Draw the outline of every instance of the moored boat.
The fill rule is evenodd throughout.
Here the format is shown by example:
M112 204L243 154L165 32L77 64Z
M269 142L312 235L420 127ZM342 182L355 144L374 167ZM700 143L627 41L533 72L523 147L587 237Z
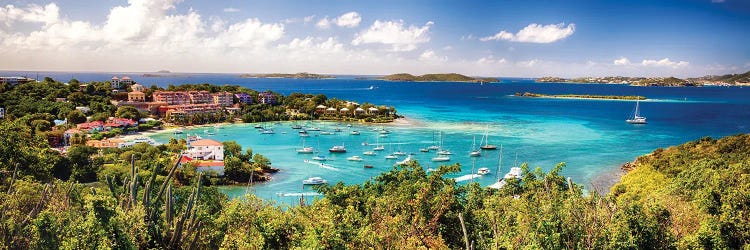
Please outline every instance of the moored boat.
M346 152L346 148L342 145L337 145L330 148L329 147L329 152L334 153L344 153Z
M310 177L310 178L303 180L302 183L304 185L320 185L328 183L326 182L328 181L320 177Z

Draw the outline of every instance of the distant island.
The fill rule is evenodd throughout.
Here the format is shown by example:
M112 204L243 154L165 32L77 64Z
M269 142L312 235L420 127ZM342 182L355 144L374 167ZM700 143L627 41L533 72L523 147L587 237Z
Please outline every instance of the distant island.
M314 74L303 72L300 73L296 73L292 74L286 73L278 73L256 74L241 74L240 77L247 78L282 78L305 79L332 79L336 77L329 75Z
M575 94L558 94L554 95L548 94L543 94L526 92L522 94L520 92L515 94L515 96L529 97L550 98L556 98L579 99L592 99L615 100L644 100L647 98L643 96L626 96L604 95L597 95Z
M407 73L399 73L385 76L377 79L391 81L398 81L421 82L473 82L482 83L499 82L499 80L495 78L476 78L463 75L455 73L439 74L427 74L419 76L415 76Z
M551 77L543 77L535 79L536 82L545 83L583 83L606 84L622 84L634 86L669 86L673 87L696 86L750 86L750 71L740 74L730 74L718 76L711 75L702 77L682 79L674 77L628 77L618 76L596 77L569 78Z
M171 73L171 71L167 70L163 70L165 69L161 70L160 70L155 73Z

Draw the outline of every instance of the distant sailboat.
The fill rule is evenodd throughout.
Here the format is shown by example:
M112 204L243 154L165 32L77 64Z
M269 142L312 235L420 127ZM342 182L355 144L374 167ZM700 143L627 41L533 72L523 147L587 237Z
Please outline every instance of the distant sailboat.
M476 157L481 156L481 151L477 149L476 148L476 138L474 135L474 139L472 145L471 150L469 154L470 157Z
M639 107L639 99L638 101L637 99L636 104L634 115L632 118L633 119L627 119L626 122L630 124L646 124L647 122L646 117L644 117L640 116Z
M497 149L497 146L495 145L489 144L488 140L489 138L488 134L489 132L489 125L485 131L485 135L480 142L481 145L482 140L485 144L479 147L483 150L493 150Z

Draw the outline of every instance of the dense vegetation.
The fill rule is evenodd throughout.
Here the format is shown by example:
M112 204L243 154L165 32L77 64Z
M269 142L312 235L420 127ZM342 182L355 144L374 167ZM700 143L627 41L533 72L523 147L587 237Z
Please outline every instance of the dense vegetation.
M429 174L416 163L392 169L360 185L337 184L318 188L325 197L307 205L282 208L249 195L243 199L229 200L215 188L215 179L197 175L188 167L178 167L174 164L185 143L177 140L158 147L141 144L129 149L116 149L99 152L81 146L64 156L48 149L45 141L28 126L18 122L2 121L0 128L0 181L0 244L3 248L84 249L184 248L189 249L267 249L290 248L317 249L417 248L473 248L480 249L641 248L658 249L681 248L743 248L749 243L750 173L750 134L716 140L708 138L667 149L660 149L635 161L631 172L605 196L587 193L578 185L559 175L565 164L559 164L547 172L522 165L523 179L512 180L501 190L483 189L477 184L458 185L443 175L460 170L460 165L443 166ZM265 161L229 142L226 154L240 163L235 171L248 173Z
M392 81L431 81L454 82L499 82L499 80L495 78L475 78L455 73L439 74L427 74L419 76L415 76L407 73L400 73L398 74L394 74L382 77L381 79Z
M522 93L516 93L515 96L532 97L555 98L571 98L594 99L618 100L645 100L647 97L639 96L627 96L605 95L598 95L576 94L553 94L555 95L547 94L543 94L535 93L526 92Z

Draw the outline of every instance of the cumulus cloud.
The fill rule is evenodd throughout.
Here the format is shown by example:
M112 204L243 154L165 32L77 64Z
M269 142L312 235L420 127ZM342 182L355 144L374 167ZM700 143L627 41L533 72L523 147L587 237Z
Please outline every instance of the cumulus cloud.
M224 12L230 13L235 12L239 12L240 10L241 9L230 7L226 8L224 8L223 11Z
M332 22L327 16L321 19L316 23L316 27L320 28L321 29L326 29L330 28Z
M430 40L429 32L430 28L434 23L431 21L420 27L412 25L408 27L405 27L403 20L393 21L384 21L376 20L369 28L369 29L359 32L352 41L352 45L371 44L380 44L389 45L392 51L411 51L416 49L419 44L429 42Z
M672 61L668 58L664 58L660 60L648 60L644 59L641 64L644 66L665 67L669 67L676 68L683 67L689 65L689 62L683 61L677 61L679 62Z
M449 60L446 56L441 56L437 55L435 51L431 50L426 50L420 55L419 60L427 62L445 62Z
M497 33L491 36L479 38L482 41L498 41L503 40L528 43L552 43L563 39L571 35L575 32L575 24L571 23L566 26L564 23L544 25L533 23L514 34L504 30Z
M496 59L494 56L490 55L489 56L483 57L477 60L477 63L483 65L500 64L504 64L506 63L506 59L504 58Z
M321 29L329 29L333 25L341 27L353 28L358 26L362 19L359 13L352 11L341 15L341 16L331 19L327 16L319 20L316 24L317 27ZM309 18L312 19L312 17Z
M621 57L621 58L614 60L613 63L615 65L621 66L622 65L629 65L630 63L629 59L625 57Z
M353 28L358 26L360 23L362 19L359 14L360 13L354 12L348 12L336 18L335 22L337 26L344 27Z

